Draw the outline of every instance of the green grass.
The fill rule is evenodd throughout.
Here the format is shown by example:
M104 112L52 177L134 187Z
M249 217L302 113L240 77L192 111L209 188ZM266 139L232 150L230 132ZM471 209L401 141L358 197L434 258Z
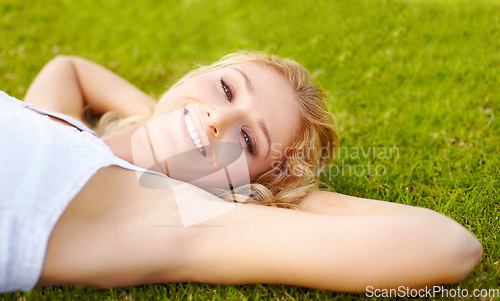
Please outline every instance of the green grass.
M160 95L173 81L198 63L210 62L236 49L255 49L295 58L309 69L329 94L328 100L340 130L341 144L345 149L330 173L323 174L324 187L346 194L426 207L451 217L475 233L485 249L483 259L466 280L447 288L485 289L500 288L499 208L500 176L500 1L328 1L228 1L146 1L0 0L0 89L21 99L34 76L49 59L58 54L80 55L103 64L154 96ZM181 284L149 285L123 289L101 290L74 287L37 289L30 292L0 294L0 299L54 299L161 300L194 298L203 300L248 299L363 299L363 294L347 294L276 285L223 286L189 283ZM354 155L356 148L366 151L376 148L376 155ZM380 154L391 147L398 151L384 157Z

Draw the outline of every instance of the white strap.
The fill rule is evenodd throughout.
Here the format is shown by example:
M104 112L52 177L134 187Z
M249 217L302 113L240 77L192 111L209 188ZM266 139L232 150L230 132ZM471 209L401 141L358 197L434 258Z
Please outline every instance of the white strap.
M114 156L113 155L113 160L112 164L129 170L141 172L159 176L162 177L168 178L168 176L162 173L155 171L136 166L118 157Z
M49 111L45 110L42 110L35 108L33 104L27 104L27 108L32 110L43 115L46 115L54 117L62 120L70 124L80 130L88 132L98 137L98 135L92 130L88 127L82 122L74 118L67 115L56 112Z

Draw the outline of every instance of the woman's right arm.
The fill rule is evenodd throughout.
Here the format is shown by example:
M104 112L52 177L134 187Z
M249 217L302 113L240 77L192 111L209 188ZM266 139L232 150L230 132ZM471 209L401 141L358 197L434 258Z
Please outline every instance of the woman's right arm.
M82 120L84 111L88 106L96 114L102 114L108 111L117 111L125 116L138 115L149 116L155 104L155 100L118 75L107 69L88 60L72 56L58 56L45 65L32 83L25 96L24 101L35 104L37 108L62 113L73 117Z

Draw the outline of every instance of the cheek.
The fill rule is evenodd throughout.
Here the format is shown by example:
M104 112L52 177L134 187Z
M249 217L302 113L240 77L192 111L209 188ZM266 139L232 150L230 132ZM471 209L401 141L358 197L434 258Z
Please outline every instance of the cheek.
M279 166L281 162L281 160L277 159L270 159L263 162L261 162L257 164L250 163L249 166L249 170L250 178L254 179L270 170Z
M210 81L200 78L194 78L196 79L189 80L169 89L160 100L159 103L166 110L177 109L191 103L197 103L210 104L217 103L218 96L217 86L211 83L215 80Z

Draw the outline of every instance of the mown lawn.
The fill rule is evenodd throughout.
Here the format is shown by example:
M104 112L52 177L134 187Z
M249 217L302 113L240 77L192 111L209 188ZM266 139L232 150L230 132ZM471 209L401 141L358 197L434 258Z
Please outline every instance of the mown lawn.
M158 96L174 81L197 63L212 62L227 53L240 49L256 49L294 58L307 67L329 94L328 99L340 131L342 148L336 164L323 174L323 187L345 194L431 208L453 218L476 234L485 249L482 260L466 280L446 288L477 289L496 289L500 287L499 205L500 181L500 1L395 1L326 0L316 1L231 1L227 0L213 1L149 1L0 0L0 89L21 100L31 81L44 64L57 54L69 54L83 56L105 65L152 95ZM0 294L0 299L23 300L27 299L156 300L182 299L205 300L247 299L286 299L305 300L328 299L364 299L364 294L347 294L278 285L223 286L188 283L182 284L148 285L129 288L102 290L73 287L60 287L37 289L30 292Z

